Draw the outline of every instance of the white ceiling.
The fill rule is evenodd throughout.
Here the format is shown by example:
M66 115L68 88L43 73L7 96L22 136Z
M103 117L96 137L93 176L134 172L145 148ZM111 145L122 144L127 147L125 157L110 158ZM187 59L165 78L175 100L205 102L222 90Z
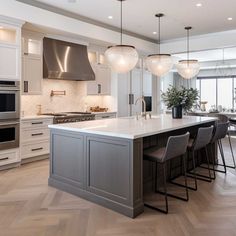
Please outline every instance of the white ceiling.
M153 16L157 13L161 12L166 15L162 21L162 38L166 40L183 37L186 35L184 27L189 25L193 27L191 34L194 35L198 35L229 30L236 29L236 18L235 14L236 4L236 0L145 0L128 0L123 3L123 21L125 29L132 32L143 35L149 38L155 38L156 36L152 34L153 31L157 31L157 19ZM79 0L75 1L71 0L36 0L39 2L57 7L92 19L97 21L117 27L119 27L120 19L120 3L116 0ZM202 3L202 7L196 7L196 3ZM108 19L109 14L113 16L112 20ZM232 21L227 20L228 17L233 17Z

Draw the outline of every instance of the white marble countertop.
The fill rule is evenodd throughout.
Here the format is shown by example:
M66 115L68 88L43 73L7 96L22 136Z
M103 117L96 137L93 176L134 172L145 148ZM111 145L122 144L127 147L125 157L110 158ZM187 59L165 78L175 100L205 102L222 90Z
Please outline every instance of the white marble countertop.
M212 117L190 116L185 116L181 119L172 119L171 115L165 115L155 116L153 116L152 119L142 119L136 120L135 117L129 117L109 119L101 120L97 120L81 122L52 125L48 125L50 129L55 129L85 133L93 134L102 135L113 137L125 138L130 139L134 139L148 136L160 133L162 133L174 130L188 127L205 123L217 120L217 119Z
M23 121L25 120L40 119L53 119L53 116L47 115L32 115L30 116L26 116L19 118Z

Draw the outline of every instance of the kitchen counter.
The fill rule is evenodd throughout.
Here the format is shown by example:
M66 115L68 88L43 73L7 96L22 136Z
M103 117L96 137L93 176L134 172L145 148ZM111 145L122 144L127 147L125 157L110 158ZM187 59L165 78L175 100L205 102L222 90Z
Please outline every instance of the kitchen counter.
M96 115L99 114L103 115L108 114L117 114L117 112L115 111L110 111L106 112L91 112L91 113Z
M196 111L192 112L189 112L190 115L196 115L209 116L213 116L219 114L225 115L229 117L234 117L236 116L236 112L216 112L200 111Z
M42 119L53 119L53 116L45 115L34 115L30 116L26 116L22 117L21 118L22 121L27 120Z
M132 139L140 138L173 130L201 124L216 120L215 118L204 117L196 116L185 116L181 119L174 119L169 115L162 115L158 116L154 116L150 119L145 120L145 119L136 120L136 117L128 117L113 119L101 120L89 121L81 123L71 123L55 125L50 125L49 128L53 129L57 129L78 132L90 134L105 135L105 136Z
M50 170L49 185L59 189L73 194L111 209L125 215L133 218L140 214L144 211L144 204L143 197L147 187L152 186L152 168L151 163L144 163L143 158L143 149L155 145L160 147L166 144L168 137L172 135L182 134L189 131L191 135L196 135L198 127L214 125L217 118L191 116L187 116L182 119L174 119L169 115L160 115L147 120L141 119L137 121L134 117L119 118L89 121L78 123L72 123L53 125L48 125L51 131L50 146Z

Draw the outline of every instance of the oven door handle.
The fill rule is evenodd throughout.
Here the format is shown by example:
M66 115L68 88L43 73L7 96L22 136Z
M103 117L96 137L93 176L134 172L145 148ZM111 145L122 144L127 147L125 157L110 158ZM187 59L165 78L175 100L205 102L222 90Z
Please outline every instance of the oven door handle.
M6 126L13 125L17 125L21 122L0 122L0 126Z

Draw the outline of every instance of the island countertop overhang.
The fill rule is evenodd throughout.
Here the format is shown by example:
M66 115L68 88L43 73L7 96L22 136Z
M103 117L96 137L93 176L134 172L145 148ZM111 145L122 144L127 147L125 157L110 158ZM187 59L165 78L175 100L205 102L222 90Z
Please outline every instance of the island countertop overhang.
M145 120L145 119L136 120L134 117L128 117L111 119L80 122L63 124L49 125L49 129L54 129L81 133L101 135L112 137L122 138L129 139L135 139L153 135L162 133L174 130L179 129L190 127L195 125L199 125L210 122L214 122L218 119L214 117L186 116L181 119L174 119L169 115L163 114L165 115L154 116L150 119Z

